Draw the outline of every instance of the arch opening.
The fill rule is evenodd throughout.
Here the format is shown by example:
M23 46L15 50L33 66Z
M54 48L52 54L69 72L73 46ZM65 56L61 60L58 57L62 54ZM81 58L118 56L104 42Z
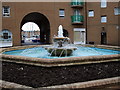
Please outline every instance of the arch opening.
M24 45L29 44L27 45L36 44L49 44L50 42L50 25L49 21L46 16L42 14L37 12L32 12L34 13L30 13L25 16L22 21L21 24L20 29L21 27L21 41L22 45ZM25 39L23 38L26 38L25 33L26 32L32 34L28 36L27 34L27 38L28 38L32 39L30 41L32 42L26 43L25 44ZM26 31L25 29L26 27ZM36 36L35 34L36 32ZM36 37L36 41L35 39Z
M69 37L69 34L67 30L65 29L63 29L63 36L65 37Z

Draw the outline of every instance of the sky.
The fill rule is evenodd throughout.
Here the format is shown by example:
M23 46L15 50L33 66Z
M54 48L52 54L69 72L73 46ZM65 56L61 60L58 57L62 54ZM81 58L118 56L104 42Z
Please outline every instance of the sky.
M36 24L32 22L27 22L29 23L26 23L22 26L22 30L25 31L40 31L40 30L37 24Z

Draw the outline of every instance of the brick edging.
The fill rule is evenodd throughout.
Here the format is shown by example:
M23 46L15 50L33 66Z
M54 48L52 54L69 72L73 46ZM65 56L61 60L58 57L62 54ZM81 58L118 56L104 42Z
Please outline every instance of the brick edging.
M104 85L116 83L120 82L120 77L112 77L114 78L109 78L96 80L84 82L78 83L67 84L61 85L52 86L46 87L42 87L45 88L86 88L91 87Z
M61 88L86 88L91 87L104 85L111 84L119 83L120 81L120 77L112 77L114 78L110 78L95 80L90 81L75 83L61 85L51 86L45 87L43 87L35 88L39 90L39 89L41 90L44 89L42 90L47 89L53 89L58 88L56 89ZM34 88L28 86L22 85L15 83L8 82L6 81L0 80L0 88L20 88L27 89L27 88L35 90L34 89Z

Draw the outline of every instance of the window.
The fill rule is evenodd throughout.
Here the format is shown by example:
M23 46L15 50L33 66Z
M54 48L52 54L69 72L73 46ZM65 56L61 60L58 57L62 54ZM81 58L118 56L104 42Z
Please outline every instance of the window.
M8 6L3 6L3 17L9 17L10 15L10 7Z
M107 16L101 16L101 23L106 23L107 21Z
M59 15L60 17L64 17L65 15L65 10L63 9L59 9Z
M120 28L119 24L118 26L117 24L116 29L119 30Z
M116 7L115 9L114 7L114 14L116 15L120 15L120 7Z
M94 17L94 11L93 10L89 10L88 15L88 17Z
M80 15L80 10L78 9L74 9L74 15Z
M8 39L8 33L3 33L3 37L4 39Z
M5 30L0 31L0 41L3 40L12 40L12 33L8 30L5 29Z
M2 45L1 43L0 47L4 47L13 46L12 33L12 32L6 29L2 30L0 30L0 42L2 42Z
M101 0L101 8L106 8L107 6L107 0Z

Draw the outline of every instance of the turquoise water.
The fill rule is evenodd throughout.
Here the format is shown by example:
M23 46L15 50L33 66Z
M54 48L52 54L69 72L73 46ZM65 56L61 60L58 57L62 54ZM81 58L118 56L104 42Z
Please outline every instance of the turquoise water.
M34 48L24 49L20 50L16 50L4 52L3 54L11 55L22 56L32 57L39 58L45 58L54 59L59 58L74 57L89 56L103 55L107 55L120 54L120 51L105 49L96 48L90 47L77 47L78 49L73 52L71 56L58 57L56 56L49 56L51 55L47 52L48 51L41 47L36 47Z

